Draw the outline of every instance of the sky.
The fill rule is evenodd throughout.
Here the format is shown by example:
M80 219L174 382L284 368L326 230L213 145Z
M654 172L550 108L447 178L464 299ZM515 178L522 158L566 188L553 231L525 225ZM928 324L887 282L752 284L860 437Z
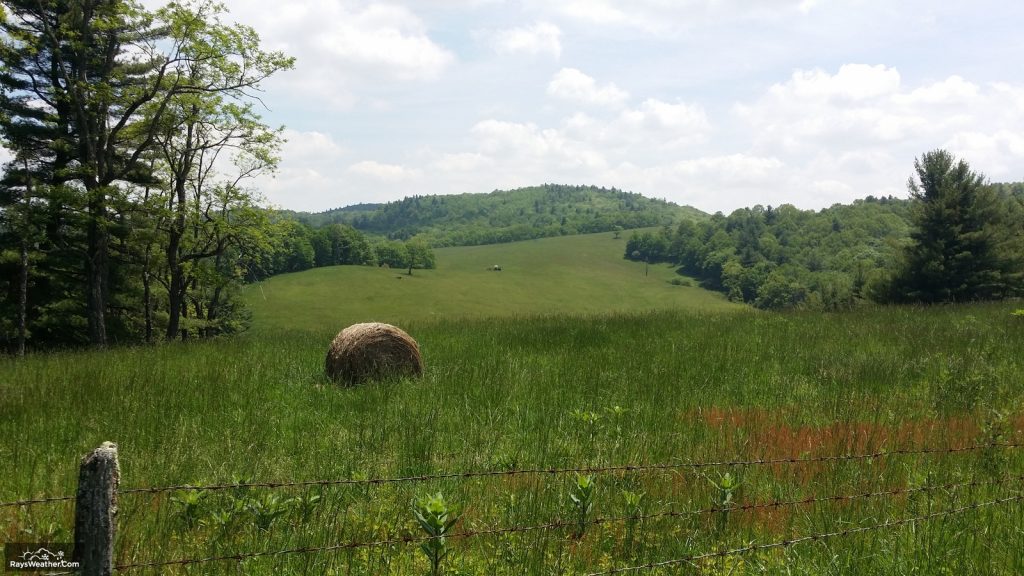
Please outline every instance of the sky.
M251 183L272 206L316 212L357 203L395 200L412 195L475 193L547 183L588 184L623 189L713 212L787 203L813 210L871 195L905 196L916 156L945 147L995 182L1024 180L1024 36L1024 2L999 0L454 0L226 0L231 19L254 27L266 47L297 57L296 68L263 83L263 121L286 129L278 173Z

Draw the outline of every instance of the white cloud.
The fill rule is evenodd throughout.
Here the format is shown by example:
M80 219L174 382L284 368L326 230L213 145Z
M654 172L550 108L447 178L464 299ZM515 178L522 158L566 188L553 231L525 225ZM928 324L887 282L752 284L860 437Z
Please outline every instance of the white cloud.
M778 155L789 167L790 201L818 207L867 195L905 195L904 183L910 174L913 159L932 149L943 147L970 162L973 168L996 180L1019 180L1024 153L1024 90L1003 84L978 85L956 75L914 86L906 86L894 68L847 64L832 73L820 70L795 72L788 81L773 85L764 96L749 104L738 105L733 109L741 127L748 131L754 153Z
M798 6L798 10L803 13L808 13L814 9L818 4L818 0L802 0Z
M285 130L287 141L282 150L282 159L277 175L259 177L255 182L271 205L297 210L316 211L362 202L382 202L408 195L408 186L421 178L424 171L421 167L371 160L352 161L350 151L328 134L315 131L305 132Z
M299 210L321 210L327 207L338 207L345 204L338 194L339 183L343 181L335 171L349 152L328 134L314 131L302 132L288 129L284 134L286 141L281 151L281 161L277 175L259 177L255 183L272 205Z
M553 128L543 129L532 123L517 123L490 119L478 123L471 130L482 152L495 159L500 158L505 165L510 165L510 158L529 166L546 166L550 163L556 163L568 170L583 168L591 170L603 168L605 163L603 155L583 142L569 138L561 131Z
M610 26L636 28L648 33L673 34L710 23L749 20L775 20L788 17L792 14L806 16L817 9L818 0L569 0L558 2L547 2L540 0L527 0L536 9L551 11L573 20L589 25Z
M968 160L979 158L987 159L984 170L995 180L1011 180L1019 181L1024 175L1024 136L1019 132L1001 129L994 132L987 133L976 131L966 131L957 133L943 143L942 147ZM975 169L981 168L972 164Z
M308 0L282 3L229 0L230 18L253 26L259 33L265 47L280 50L296 58L296 69L271 79L267 84L268 92L283 92L305 100L314 100L318 106L329 104L337 108L348 108L375 90L411 82L428 82L436 80L456 61L453 53L432 39L423 20L408 8L398 5L350 0Z
M548 22L538 22L533 25L502 30L486 33L494 50L501 54L508 54L523 53L531 55L549 54L555 58L559 58L562 52L561 37L561 30L555 25Z
M575 68L563 68L557 72L549 83L547 89L548 94L557 98L572 102L602 106L620 106L628 100L630 94L610 82L599 87L596 80Z
M975 100L981 93L980 87L963 79L959 76L954 75L943 81L928 85L914 90L908 94L897 94L894 99L897 103L908 105L927 105L946 104L961 105Z
M788 82L774 85L770 91L773 96L780 98L790 98L839 99L853 101L860 101L899 91L901 80L898 70L881 65L873 66L859 64L844 64L834 76L820 69L809 71L797 70Z
M633 22L629 10L621 10L615 6L615 2L611 0L572 0L563 2L553 3L564 15L587 22L601 24L617 24Z
M684 103L669 103L654 99L646 99L638 109L622 112L622 122L627 125L634 125L647 131L675 133L678 138L673 139L691 139L703 136L710 128L710 123L703 108L697 105Z
M704 109L699 105L681 102L670 103L655 99L647 99L638 108L627 108L608 118L595 117L578 111L563 121L561 130L566 137L588 143L598 149L619 153L650 149L649 156L659 156L666 152L677 153L678 149L706 141L711 131L711 124Z
M492 160L486 156L480 153L470 153L446 153L432 163L431 167L442 172L470 172L487 167L493 164Z
M780 204L775 193L780 184L787 180L787 172L792 169L778 158L743 153L721 155L699 155L679 160L656 163L638 164L632 161L623 161L602 176L615 186L630 190L643 190L645 195L666 198L677 203L693 205L707 211L730 211L735 207L756 204Z
M935 147L947 147L996 180L1019 179L1024 152L1024 89L1006 84L978 85L956 76L915 85L905 85L898 70L884 66L845 65L833 71L796 71L785 81L766 87L761 97L734 106L734 113L714 118L700 103L647 98L635 107L574 112L551 124L493 118L477 122L470 131L471 144L461 152L434 153L421 181L438 187L438 191L479 191L547 182L593 183L633 190L710 210L728 211L741 206L792 203L802 207L819 208L869 195L903 195L914 157ZM582 84L599 91L597 82Z
M452 60L452 55L427 37L421 23L412 13L397 7L372 5L352 15L345 21L336 23L314 39L314 46L322 51L324 57L337 64L368 75L376 75L384 71L386 75L402 81L435 79Z
M823 148L839 151L873 145L878 146L898 145L916 139L924 141L933 140L950 131L970 126L982 110L974 110L980 88L955 77L911 90L903 88L898 70L882 66L846 64L834 75L822 70L796 71L787 82L773 85L764 97L749 105L737 105L735 112L748 126L758 147L809 152Z
M383 181L390 182L399 182L409 180L418 176L419 172L418 170L406 168L405 166L394 164L384 163L371 160L366 160L350 165L347 169L350 173Z
M711 176L720 181L726 181L736 183L759 184L764 182L766 178L776 175L784 165L781 161L773 157L757 157L739 153L723 156L702 157L694 159L680 161L669 168L680 175L690 177L704 177Z

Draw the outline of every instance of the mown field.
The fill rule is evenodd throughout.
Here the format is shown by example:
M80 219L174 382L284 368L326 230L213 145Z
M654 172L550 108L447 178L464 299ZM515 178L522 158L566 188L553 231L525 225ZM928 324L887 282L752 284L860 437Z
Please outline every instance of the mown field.
M329 551L123 570L126 574L426 574L429 567L413 538L423 535L412 515L413 500L439 492L462 514L454 533L558 524L552 527L450 538L444 574L586 574L831 532L855 531L813 541L629 572L642 574L1024 574L1024 505L1019 499L942 516L943 512L1023 495L1024 452L1009 447L966 448L1024 441L1024 318L1011 314L1019 304L870 309L838 314L676 309L582 315L432 317L382 307L367 312L338 285L334 309L302 317L296 304L273 315L257 308L257 331L242 337L205 343L55 354L0 360L0 501L75 493L78 458L107 439L119 443L123 488L226 483L394 478L454 472L670 464L662 470L593 471L593 503L581 535L570 496L579 479L572 472L502 475L388 483L121 494L117 562L121 565L337 545ZM340 390L322 376L323 356L339 321L403 318L403 326L421 343L426 365L425 377ZM71 503L0 507L1 541L69 541ZM791 458L805 462L687 467L684 463ZM918 449L954 452L894 454L851 460L818 458ZM408 280L385 279L402 288L441 280L443 269ZM489 253L464 271L515 277L512 255L501 274L481 271ZM267 303L285 287L283 278L266 283ZM651 289L677 290L661 278ZM344 546L376 541L391 543L350 548ZM919 522L884 525L927 515ZM739 487L725 490L727 474ZM795 500L845 498L797 504Z
M354 266L329 267L278 276L247 288L246 299L255 316L255 331L283 326L335 330L359 321L384 321L398 324L433 318L527 316L541 314L596 314L673 308L706 311L743 310L720 295L695 287L669 284L671 280L687 281L668 265L651 265L645 274L645 265L622 259L628 231L617 241L611 233L561 237L485 246L447 248L436 250L437 268L432 270L416 270L409 277L404 270ZM502 267L501 272L487 271L496 264Z

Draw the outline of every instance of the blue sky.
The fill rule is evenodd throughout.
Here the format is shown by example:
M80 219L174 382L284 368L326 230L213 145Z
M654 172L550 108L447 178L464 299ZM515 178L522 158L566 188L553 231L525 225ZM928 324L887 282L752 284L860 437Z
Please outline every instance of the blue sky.
M934 148L947 147L994 181L1024 180L1024 34L1024 3L1002 1L748 0L431 0L378 2L349 0L227 0L233 18L257 29L267 46L297 57L297 68L265 83L266 122L288 126L279 172L252 184L278 207L316 211L361 202L381 202L409 195L481 192L549 182L612 186L712 211L788 203L815 209L873 194L904 196L914 157Z

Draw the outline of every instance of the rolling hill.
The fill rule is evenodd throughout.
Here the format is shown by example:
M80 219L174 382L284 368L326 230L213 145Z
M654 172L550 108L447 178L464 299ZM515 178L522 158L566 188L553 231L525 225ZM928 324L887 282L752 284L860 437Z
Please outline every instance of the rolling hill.
M295 219L314 227L335 223L348 224L365 233L401 240L417 237L436 247L490 244L546 237L610 231L620 227L625 229L656 226L683 220L702 220L709 216L698 209L611 188L546 184L539 186L487 193L434 196L413 196L385 204L361 204L319 213L290 213Z
M509 316L564 313L587 314L661 309L738 310L744 307L730 303L721 295L694 286L678 285L688 283L670 265L651 265L645 276L645 264L622 259L625 237L616 239L609 233L550 238L494 245L443 248L436 251L437 269L416 271L409 277L402 270L362 266L335 266L276 276L264 282L246 287L245 298L254 316L254 329L336 327L362 321L408 322L439 318ZM501 265L502 271L488 270L495 265Z

